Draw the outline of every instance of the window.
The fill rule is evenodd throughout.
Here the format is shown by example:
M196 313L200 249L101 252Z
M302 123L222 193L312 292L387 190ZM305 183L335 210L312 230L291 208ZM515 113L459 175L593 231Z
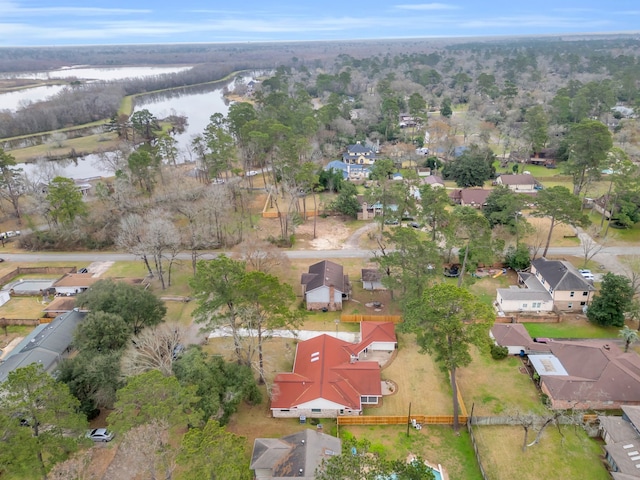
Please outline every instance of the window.
M576 292L572 291L570 293L570 297L574 297L575 293Z
M532 308L537 309L541 308L541 302L533 302L532 304Z
M287 409L280 409L280 412L288 412L291 410Z
M567 308L571 309L573 307L573 303L569 302L571 303L568 303Z
M322 409L313 408L312 410L311 408L312 413L321 413L322 411Z
M585 291L581 294L584 296L588 296L588 291Z
M374 396L361 396L361 403L364 404L377 404L378 402L378 397Z
M527 303L523 303L522 306L523 309L528 307L528 304Z
M584 302L580 302L581 307L582 306L585 306L586 304L586 302L582 301Z

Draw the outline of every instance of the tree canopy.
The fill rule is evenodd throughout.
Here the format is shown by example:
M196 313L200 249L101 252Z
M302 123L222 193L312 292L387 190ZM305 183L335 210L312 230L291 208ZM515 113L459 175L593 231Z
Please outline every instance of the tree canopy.
M446 178L454 180L459 187L464 188L481 186L495 175L495 170L494 163L496 159L495 155L489 147L481 147L474 144L469 147L458 157L446 163L442 170L442 174Z
M604 275L600 290L594 298L588 308L587 313L587 317L590 321L599 325L620 327L624 327L625 314L631 306L634 293L635 293L630 281L626 276L608 273Z
M404 308L405 328L417 334L417 341L422 353L431 353L443 372L448 373L451 379L454 419L454 427L457 431L459 410L457 395L456 370L471 363L470 346L488 347L488 332L495 318L491 308L476 298L467 290L448 283L440 283L424 291L422 296L407 303Z
M158 324L162 322L166 313L166 307L163 302L150 291L145 289L122 282L118 282L109 279L97 281L90 289L77 296L77 305L92 312L101 312L119 315L129 327L134 335L138 333L145 327Z
M58 382L39 365L34 363L10 372L6 381L0 384L0 421L2 448L0 448L0 470L13 478L20 478L24 473L29 472L29 476L36 472L46 479L46 474L56 462L63 460L78 448L82 441L87 427L86 419L79 411L79 403L64 383Z

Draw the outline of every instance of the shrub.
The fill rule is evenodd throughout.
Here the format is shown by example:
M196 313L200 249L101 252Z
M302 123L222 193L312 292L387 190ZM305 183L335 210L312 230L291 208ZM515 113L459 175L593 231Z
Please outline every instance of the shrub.
M506 358L508 355L508 348L503 346L495 345L494 344L491 348L491 355L494 360L500 360Z

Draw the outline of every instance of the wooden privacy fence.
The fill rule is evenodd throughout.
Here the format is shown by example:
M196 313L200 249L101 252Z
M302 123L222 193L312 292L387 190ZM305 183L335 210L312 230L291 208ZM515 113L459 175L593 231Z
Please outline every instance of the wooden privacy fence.
M357 314L353 315L341 314L340 318L341 322L350 323L357 323L374 321L377 322L390 322L396 324L402 322L402 317L399 315L367 315Z
M342 426L345 425L407 425L412 420L416 420L417 423L424 425L453 425L454 416L450 415L416 415L412 414L409 418L407 415L399 416L371 416L367 415L357 416L341 416L337 417L337 424ZM460 415L459 420L460 424L466 424L468 417L465 415Z

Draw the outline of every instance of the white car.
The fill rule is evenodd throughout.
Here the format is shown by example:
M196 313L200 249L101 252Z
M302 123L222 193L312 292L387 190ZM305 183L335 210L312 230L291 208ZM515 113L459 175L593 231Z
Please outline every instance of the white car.
M583 276L584 279L591 281L595 280L595 277L590 270L586 269L578 269L579 273Z
M108 442L112 440L114 436L114 434L105 428L96 428L98 429L93 429L87 432L86 436L92 440L96 442Z
M258 175L259 173L258 171L254 170L250 170L245 173L245 176L249 177Z

